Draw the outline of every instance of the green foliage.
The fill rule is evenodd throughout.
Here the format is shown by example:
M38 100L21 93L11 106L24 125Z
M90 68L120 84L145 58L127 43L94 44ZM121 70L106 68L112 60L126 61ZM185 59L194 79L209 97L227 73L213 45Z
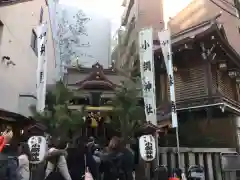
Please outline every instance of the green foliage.
M69 105L70 105L69 101L73 98L73 92L72 92L66 87L62 81L58 81L52 90L47 92L46 97L46 105L45 110L41 113L36 112L36 110L33 110L34 118L42 122L47 126L48 130L51 134L59 134L60 131L62 135L63 134L67 134L70 130L74 131L78 129L77 128L81 127L84 122L82 118L82 111L74 111L69 109Z
M134 134L138 129L141 124L145 118L144 108L139 103L141 93L141 89L139 87L138 89L137 81L132 81L134 80L130 79L121 83L123 84L117 88L116 91L115 98L113 99L114 113L112 122L113 126L121 132L123 139L127 140L135 135Z

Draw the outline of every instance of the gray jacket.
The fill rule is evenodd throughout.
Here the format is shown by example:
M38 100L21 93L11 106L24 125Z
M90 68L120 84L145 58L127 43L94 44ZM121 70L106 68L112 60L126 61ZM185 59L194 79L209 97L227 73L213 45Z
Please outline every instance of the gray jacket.
M30 173L29 164L29 160L27 156L28 155L23 155L25 154L21 155L18 157L18 161L19 163L18 168L19 180L30 180Z

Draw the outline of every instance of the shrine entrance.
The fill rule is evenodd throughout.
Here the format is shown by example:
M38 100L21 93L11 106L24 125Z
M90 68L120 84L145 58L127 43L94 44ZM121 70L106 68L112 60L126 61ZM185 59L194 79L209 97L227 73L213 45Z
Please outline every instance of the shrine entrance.
M114 69L110 68L108 69L104 69L103 66L97 63L91 67L93 68L73 67L68 68L68 74L65 78L66 83L69 89L73 90L74 94L74 98L71 102L70 101L71 105L70 109L75 110L83 111L85 115L84 116L85 121L80 133L82 137L88 137L93 136L99 139L108 139L115 135L120 135L111 125L113 111L112 100L115 96L115 90L121 83L125 78L120 76L116 73Z
M111 126L112 116L111 117L112 111L112 107L110 106L106 107L86 107L86 116L84 117L85 123L83 128L82 129L82 136L88 137L92 136L98 139L106 140L111 138L113 136L119 135L120 132L118 132Z

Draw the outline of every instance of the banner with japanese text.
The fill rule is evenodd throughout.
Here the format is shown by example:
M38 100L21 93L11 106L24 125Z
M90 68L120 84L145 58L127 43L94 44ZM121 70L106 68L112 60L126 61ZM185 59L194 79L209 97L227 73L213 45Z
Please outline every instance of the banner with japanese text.
M145 106L145 110L146 118L147 122L151 122L153 125L157 125L156 105L155 90L155 77L153 53L153 32L152 28L148 28L148 29L141 30L139 33L139 48L140 64L140 68L142 84L144 102Z
M160 32L158 32L158 33L160 44L165 63L169 81L170 91L170 99L171 105L172 123L172 127L174 128L178 127L177 112L176 105L175 92L175 88L173 71L172 58L171 39L171 34L169 30L164 30Z
M38 53L38 57L37 76L37 103L36 108L38 112L40 112L44 111L45 106L46 92L47 74L47 63L46 52L47 34L47 24L42 23L37 29L37 33Z

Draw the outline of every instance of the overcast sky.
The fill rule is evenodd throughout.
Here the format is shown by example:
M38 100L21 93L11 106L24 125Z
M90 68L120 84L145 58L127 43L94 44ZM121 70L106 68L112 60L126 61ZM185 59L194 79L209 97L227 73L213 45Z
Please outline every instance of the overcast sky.
M73 0L60 0L61 3L68 4L81 7L85 6L85 8L90 8L97 13L101 14L101 15L110 19L112 24L112 32L116 32L116 30L120 27L121 21L121 17L125 8L121 6L123 0ZM190 3L192 0L164 0L164 19L165 21L169 19L169 17L173 17ZM172 5L174 1L174 6Z
M189 4L192 0L164 0L164 19L165 21L169 20L169 17L173 17L184 8ZM173 1L174 1L174 5L173 6Z
M123 6L122 8L121 5L123 0L82 0L60 0L60 3L68 5L78 6L79 7L90 8L90 9L98 14L102 15L104 17L109 18L112 24L112 32L114 32L120 27L121 21L121 16L124 10Z

